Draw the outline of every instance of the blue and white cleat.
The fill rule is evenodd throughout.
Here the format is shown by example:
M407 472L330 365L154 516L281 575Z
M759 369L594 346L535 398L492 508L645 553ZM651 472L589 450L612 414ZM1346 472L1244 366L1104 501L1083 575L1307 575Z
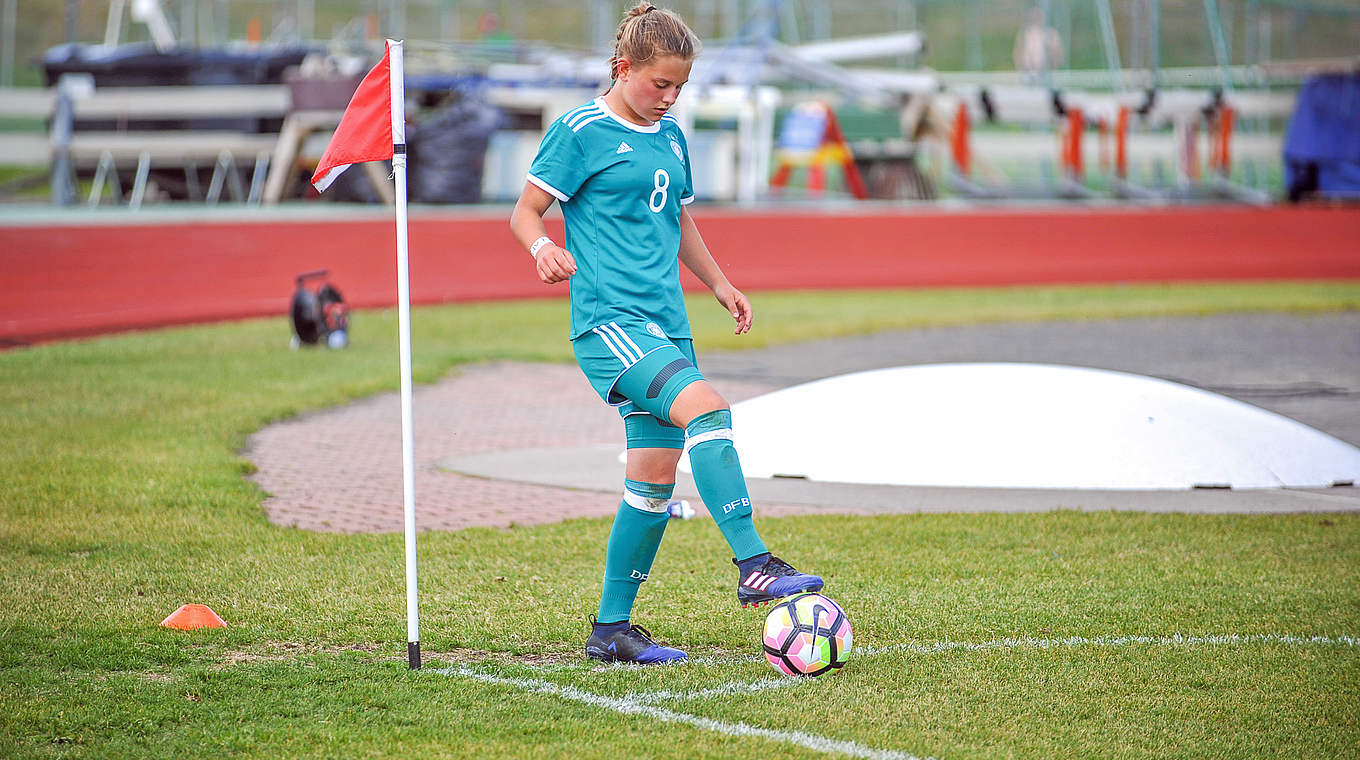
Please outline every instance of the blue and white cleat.
M757 607L797 593L822 590L824 583L820 577L799 572L791 566L768 552L762 564L757 557L743 563L732 559L739 569L738 600L742 607Z
M687 655L683 651L656 643L646 629L637 625L602 631L593 614L590 618L592 625L592 632L586 643L585 650L588 658L606 663L629 662L646 665L674 663L687 661Z

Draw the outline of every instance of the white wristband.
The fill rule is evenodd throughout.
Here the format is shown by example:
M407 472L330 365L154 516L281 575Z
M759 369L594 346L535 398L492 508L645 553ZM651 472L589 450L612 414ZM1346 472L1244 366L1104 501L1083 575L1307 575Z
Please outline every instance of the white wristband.
M552 240L546 236L541 236L532 243L529 249L529 254L536 259L539 250L546 245L552 244Z

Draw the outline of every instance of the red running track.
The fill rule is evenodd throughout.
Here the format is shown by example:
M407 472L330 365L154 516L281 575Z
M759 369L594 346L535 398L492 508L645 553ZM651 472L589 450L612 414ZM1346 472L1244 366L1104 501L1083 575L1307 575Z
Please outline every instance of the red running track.
M1190 209L1038 210L867 212L695 210L700 230L732 281L744 290L966 286L1118 282L1360 278L1360 209L1211 207ZM207 221L0 227L0 346L139 328L285 314L296 273L326 267L350 304L360 307L391 306L395 301L394 222L369 216L360 219ZM421 304L463 300L564 296L566 288L539 284L529 259L510 238L506 213L418 213L410 225L412 301ZM549 222L550 234L561 240L561 221ZM687 289L698 284L686 275Z

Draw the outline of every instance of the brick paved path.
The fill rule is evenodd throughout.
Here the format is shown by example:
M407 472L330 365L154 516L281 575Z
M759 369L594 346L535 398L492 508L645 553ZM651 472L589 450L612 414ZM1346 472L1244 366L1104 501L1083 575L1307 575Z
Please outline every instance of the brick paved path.
M582 491L468 477L440 470L434 463L450 455L494 450L563 447L616 443L623 449L622 422L615 411L601 403L574 365L495 363L465 367L434 385L415 387L413 398L417 525L420 530L550 523L571 518L612 516L618 508L618 492ZM268 495L263 506L271 522L311 530L341 532L397 532L403 529L399 395L393 392L272 425L250 436L242 454L259 468L252 478ZM731 403L770 391L772 386L727 380L714 382ZM774 507L762 512L784 513L792 510Z
M1360 444L1360 342L1360 312L1319 315L1254 314L947 327L794 344L757 351L705 353L704 372L732 402L821 377L879 367L956 361L1028 361L1094 367L1175 379L1232 396L1294 418L1355 444ZM471 477L439 470L434 464L443 458L483 452L562 448L564 457L594 444L624 445L618 414L601 403L574 366L500 363L467 367L436 384L414 391L417 524L422 530L546 523L574 517L614 515L621 483L607 493ZM272 522L314 530L352 532L402 530L399 400L395 392L267 427L250 438L244 454L260 468L254 478L269 495L264 506ZM889 498L903 512L942 504L964 512L1013 507L1071 508L1075 504L1168 511L1286 511L1354 508L1353 489L1314 494L1308 507L1301 491L1252 489L1229 492L1147 492L1135 499L1123 491L1102 501L1089 492L904 489ZM835 494L833 507L794 507L757 502L761 515L852 510L857 497ZM525 454L526 463L545 459Z

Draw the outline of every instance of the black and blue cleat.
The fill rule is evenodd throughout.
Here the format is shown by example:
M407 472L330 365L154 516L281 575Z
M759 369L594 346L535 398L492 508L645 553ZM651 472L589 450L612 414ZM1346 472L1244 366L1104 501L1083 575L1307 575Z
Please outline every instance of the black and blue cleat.
M799 572L787 563L767 553L744 561L732 560L739 568L738 600L742 607L758 607L798 593L822 590L824 583L820 577Z
M614 624L598 624L592 614L591 618L592 632L586 643L586 654L591 659L607 663L628 662L647 665L685 662L688 656L683 651L656 643L646 629L637 625L628 625L626 621Z

